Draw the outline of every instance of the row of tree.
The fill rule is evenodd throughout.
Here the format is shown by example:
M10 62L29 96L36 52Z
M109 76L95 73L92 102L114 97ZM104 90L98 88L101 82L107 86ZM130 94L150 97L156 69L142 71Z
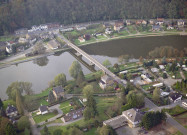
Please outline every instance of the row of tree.
M121 19L132 18L130 19L136 18L134 19L146 18L144 19L162 17L167 18L187 18L187 1L185 0L137 0L94 0L73 0L69 1L63 0L52 0L54 1L48 0L1 0L0 3L4 3L0 5L0 35L6 34L13 31L18 28L25 27L29 27L33 25L36 25L44 23L53 22L59 22L63 24L70 24L80 22L84 22L100 20Z

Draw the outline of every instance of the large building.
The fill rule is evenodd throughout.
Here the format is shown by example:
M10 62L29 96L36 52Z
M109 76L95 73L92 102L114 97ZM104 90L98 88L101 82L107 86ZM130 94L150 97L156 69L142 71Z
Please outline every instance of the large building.
M106 89L108 87L113 85L114 83L113 79L111 79L113 78L107 75L103 75L105 76L102 76L100 81L99 84L102 89Z
M65 97L64 90L62 87L63 86L56 86L58 87L54 87L53 90L53 95L55 96L56 100L57 100L63 97L64 98Z

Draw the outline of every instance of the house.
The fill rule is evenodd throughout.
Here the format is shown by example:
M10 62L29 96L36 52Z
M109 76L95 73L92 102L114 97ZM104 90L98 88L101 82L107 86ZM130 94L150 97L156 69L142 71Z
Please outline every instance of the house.
M142 20L142 24L145 25L147 24L147 21L146 20Z
M111 34L113 31L111 29L107 28L105 30L105 34Z
M61 45L57 42L55 41L57 40L52 40L47 43L48 48L52 49L50 50L55 50L59 48L60 46Z
M185 23L184 20L181 19L177 21L177 25L180 26L184 26Z
M18 35L23 34L27 34L28 33L28 29L26 28L22 28L17 30L16 29L15 34Z
M69 27L65 28L60 28L60 31L63 32L73 31L73 28L71 27L67 28Z
M173 30L175 28L173 26L169 26L168 25L167 30Z
M18 115L18 111L17 111L16 107L15 107L12 105L8 105L8 107L6 109L6 115L11 118L12 117L17 116Z
M79 37L78 39L80 42L81 43L85 42L85 39L83 37Z
M40 27L40 30L48 30L48 25L44 24L42 24L38 27Z
M23 44L28 42L28 40L26 38L22 37L20 37L18 41L18 43L19 43Z
M162 71L163 70L165 69L164 65L159 65L159 67Z
M142 119L143 115L143 114L140 110L133 108L126 111L124 111L121 113L123 114L116 117L110 119L103 122L103 125L107 125L113 127L111 128L115 129L119 128L128 124L129 126L129 127L133 128L138 126Z
M138 25L142 24L142 20L137 20L136 23L136 25Z
M85 34L84 36L83 34L83 38L86 40L90 40L91 36L87 34Z
M155 20L151 19L150 21L149 19L149 23L152 25L156 24L155 23Z
M49 111L48 112L48 107L44 105L41 105L39 108L39 113L37 114L42 114L43 115L48 113Z
M72 111L68 113L63 117L61 119L64 123L78 119L82 118L83 116L84 107L82 108L81 108L77 110Z
M164 23L164 18L157 18L156 26L157 25L163 25Z
M162 29L160 25L153 25L152 27L152 31L161 31Z
M76 29L79 31L88 29L84 26L76 26Z
M49 30L50 29L56 29L60 27L60 24L58 23L50 23L46 24Z
M146 83L151 83L152 81L152 80L148 78L145 74L142 74L141 77Z
M159 71L159 69L157 68L151 68L151 71L154 73L158 73Z
M7 47L6 45L6 52L10 54L11 52L12 54L12 46L8 45Z
M161 92L160 96L163 97L170 95L169 94L169 92Z
M175 102L181 101L182 95L181 95L178 93L171 93L169 96L169 100L172 102L177 103Z
M55 96L56 100L57 100L63 97L64 99L65 95L64 90L62 87L63 86L56 86L58 87L54 87L53 90L53 95Z
M132 127L133 128L138 126L142 119L143 115L142 111L141 113L139 109L131 108L133 109L130 109L126 111L122 112L122 115L127 119L129 127Z
M120 31L124 26L124 25L123 21L117 21L116 23L115 21L114 28L115 31Z
M152 86L154 87L162 87L163 85L163 83L157 83Z
M126 20L126 25L131 25L131 21L130 20Z
M105 76L102 76L100 81L99 84L102 89L106 89L108 86L112 86L114 83L113 79L111 79L113 78L107 75L103 75Z

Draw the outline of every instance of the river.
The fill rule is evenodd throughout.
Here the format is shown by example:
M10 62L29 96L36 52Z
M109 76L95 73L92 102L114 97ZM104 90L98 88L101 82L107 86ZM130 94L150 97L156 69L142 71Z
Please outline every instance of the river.
M7 98L6 91L7 87L13 82L18 81L27 81L33 83L33 89L36 94L40 92L48 87L48 82L54 79L55 76L60 73L64 73L69 81L71 78L68 70L72 63L76 59L67 52L63 52L58 55L54 55L27 62L1 69L0 70L0 98L5 99ZM161 37L152 37L132 38L128 39L112 40L112 41L93 44L86 46L80 47L97 60L102 63L104 60L108 59L113 64L117 62L117 57L124 54L128 54L133 57L137 59L141 56L146 57L149 51L153 50L155 47L164 46L172 46L178 49L182 49L187 46L187 36L165 36ZM84 74L92 73L88 69L81 64Z

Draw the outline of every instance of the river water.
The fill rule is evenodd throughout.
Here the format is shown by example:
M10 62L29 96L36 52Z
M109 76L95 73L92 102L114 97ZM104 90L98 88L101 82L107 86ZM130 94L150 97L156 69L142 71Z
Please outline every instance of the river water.
M64 73L68 80L72 79L69 74L69 67L71 66L72 62L76 60L72 55L67 52L63 52L63 53L42 58L36 60L18 64L17 66L15 65L6 68L0 69L0 98L5 99L7 98L6 91L7 87L13 82L18 81L27 81L33 83L33 89L36 94L40 92L48 87L48 82L54 79L55 76L60 73ZM137 59L141 56L146 57L149 51L153 50L155 47L164 46L172 46L181 50L182 49L187 46L187 36L166 36L162 37L148 37L136 38L126 39L114 40L107 42L98 43L86 46L80 47L97 60L102 63L104 60L108 59L113 64L117 62L117 57L124 54L128 54L133 57ZM92 73L86 67L81 64L84 74Z

